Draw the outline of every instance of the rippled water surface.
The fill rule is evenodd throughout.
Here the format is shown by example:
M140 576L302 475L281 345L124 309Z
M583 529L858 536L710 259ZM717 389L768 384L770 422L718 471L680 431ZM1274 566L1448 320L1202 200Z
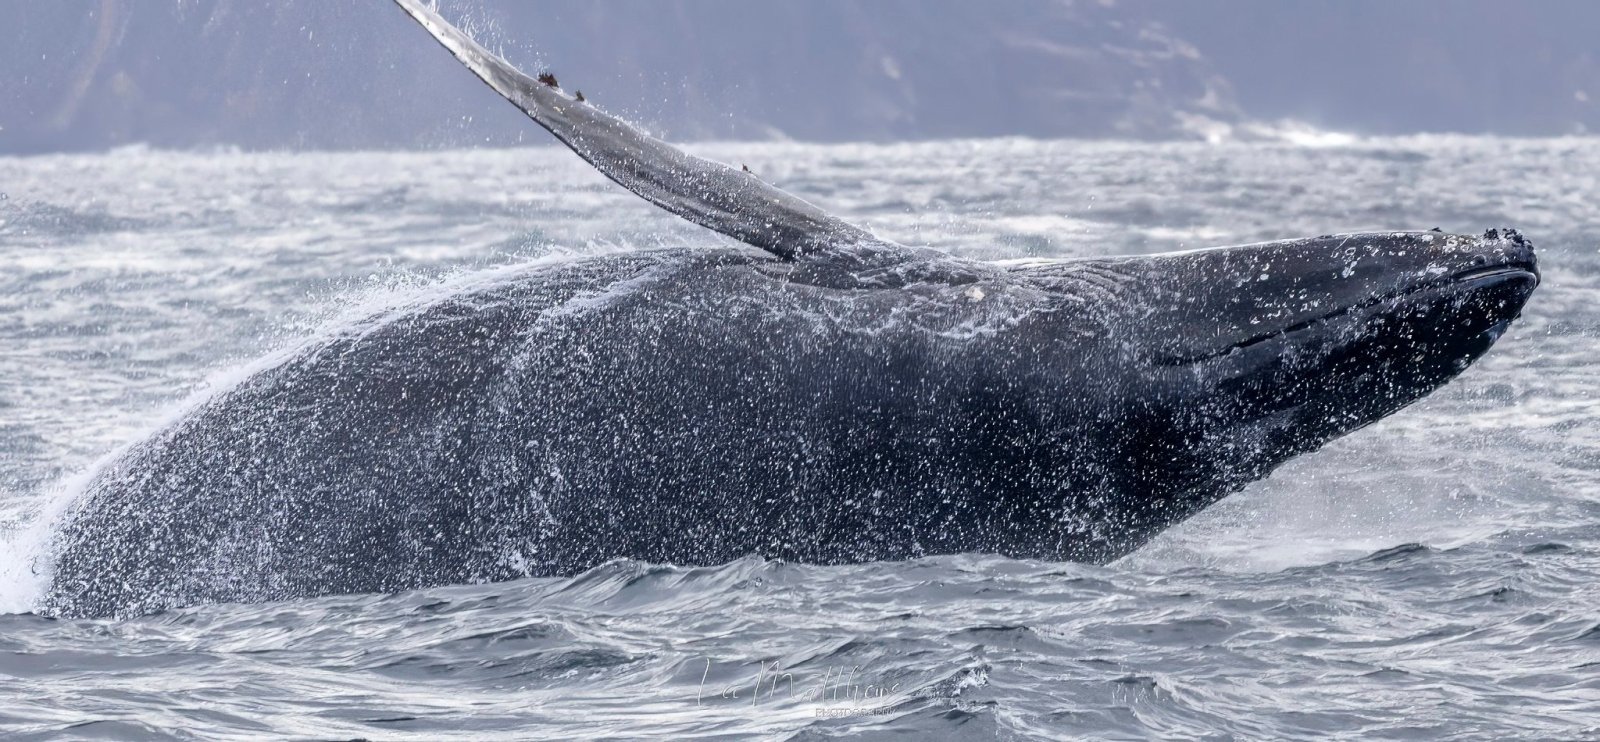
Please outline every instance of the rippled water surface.
M806 738L869 732L927 737L1507 739L1600 738L1600 139L1528 141L1433 137L1311 148L1282 145L1154 145L984 141L882 146L730 145L700 147L892 237L983 258L1145 252L1366 229L1518 227L1538 245L1545 279L1522 321L1464 376L1412 408L1300 460L1106 568L968 555L834 568L749 560L699 569L617 562L577 577L179 611L127 621L60 621L27 613L45 579L31 559L49 520L99 458L157 429L190 395L235 382L251 361L396 302L446 290L457 275L553 254L727 241L654 211L557 149L423 153L285 154L130 151L0 161L0 611L0 735L127 738L139 736L369 738L757 735Z

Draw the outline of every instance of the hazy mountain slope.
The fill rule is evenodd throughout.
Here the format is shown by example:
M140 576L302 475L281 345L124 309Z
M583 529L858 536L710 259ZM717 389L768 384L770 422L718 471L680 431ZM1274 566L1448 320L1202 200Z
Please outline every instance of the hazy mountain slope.
M1590 33L1600 26L1600 3L1475 0L1347 0L1191 2L1184 0L872 0L459 0L445 3L448 14L475 25L521 65L556 71L565 84L676 139L890 140L970 136L1186 138L1252 119L1294 118L1337 129L1376 133L1454 131L1544 135L1600 130L1600 55ZM319 0L0 0L8 31L0 54L0 153L95 148L134 142L183 147L225 144L253 147L384 148L543 141L384 0L332 3Z
M1166 137L1181 135L1179 111L1231 116L1227 92L1194 50L1129 9L1093 3L1029 0L993 4L948 0L792 0L752 3L735 0L485 2L447 4L452 16L476 23L522 65L551 68L602 105L626 111L678 138L890 139L988 135ZM0 61L15 72L0 82L0 149L8 151L94 147L137 141L180 146L225 142L247 146L386 147L514 141L528 131L387 2L291 2L78 0L43 3L2 0L0 11L20 24L19 43L0 48Z

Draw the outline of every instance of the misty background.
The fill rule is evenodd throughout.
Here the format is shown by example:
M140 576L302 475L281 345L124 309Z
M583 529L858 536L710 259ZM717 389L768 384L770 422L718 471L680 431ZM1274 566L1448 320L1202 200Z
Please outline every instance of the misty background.
M1570 135L1600 130L1600 3L1470 0L1348 1L1016 0L995 3L960 0L446 0L441 10L529 72L550 71L598 105L673 140L873 141L995 136L1212 140L1272 138L1293 125L1360 134L1454 132L1522 136ZM0 37L0 154L93 150L137 143L176 148L235 146L252 149L387 149L547 143L544 136L476 80L387 0L0 0L6 31Z

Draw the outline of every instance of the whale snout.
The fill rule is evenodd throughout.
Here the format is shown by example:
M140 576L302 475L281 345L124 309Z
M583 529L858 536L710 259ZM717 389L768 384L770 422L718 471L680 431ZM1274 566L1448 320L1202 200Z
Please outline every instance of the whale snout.
M1492 291L1505 294L1508 301L1506 308L1513 311L1506 323L1520 315L1520 309L1541 281L1537 258L1533 245L1514 230L1489 230L1482 241L1464 251L1453 266L1450 275L1450 281L1469 291Z
M1488 349L1519 316L1541 280L1536 253L1532 244L1516 231L1490 229L1482 237L1456 242L1448 247L1438 265L1432 266L1415 278L1415 286L1397 301L1397 310L1416 317L1434 345L1455 349L1463 356L1458 365L1463 367ZM1450 321L1440 322L1437 317L1449 317Z

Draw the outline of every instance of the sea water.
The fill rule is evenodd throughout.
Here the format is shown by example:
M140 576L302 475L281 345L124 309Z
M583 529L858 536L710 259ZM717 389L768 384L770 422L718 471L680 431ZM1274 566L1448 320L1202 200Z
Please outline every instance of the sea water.
M268 359L372 312L450 291L475 274L547 257L660 246L732 244L643 204L559 148L391 153L168 152L142 149L0 160L0 608L0 736L357 738L731 736L818 737L871 732L909 737L1523 739L1600 738L1600 139L1520 140L1435 136L1297 144L1155 144L992 140L883 145L740 144L695 146L893 239L982 259L1143 253L1359 230L1518 228L1537 245L1544 279L1521 320L1462 377L1410 408L1291 463L1121 561L1102 567L965 555L829 568L748 559L700 568L616 561L579 576L268 604L204 606L126 621L60 621L28 612L49 577L36 551L97 462L157 430L195 398L232 384Z

